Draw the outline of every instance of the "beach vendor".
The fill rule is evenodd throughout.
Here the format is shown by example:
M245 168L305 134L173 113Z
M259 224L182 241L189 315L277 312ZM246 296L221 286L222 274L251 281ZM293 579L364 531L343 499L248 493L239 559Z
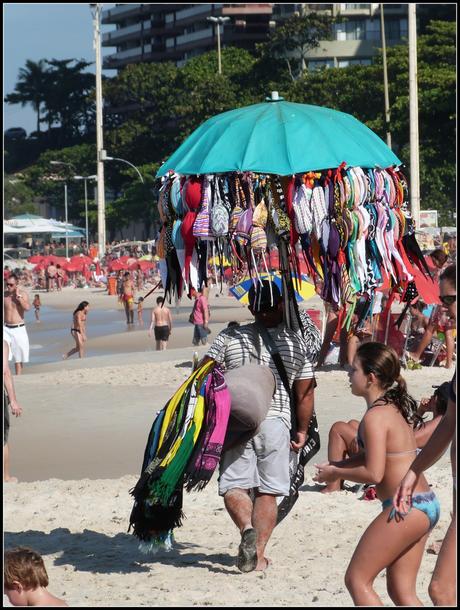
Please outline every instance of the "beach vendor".
M252 363L268 366L275 376L276 388L269 410L256 435L223 451L220 463L219 493L224 499L225 507L242 535L236 564L241 572L262 571L268 567L269 561L265 555L266 547L277 521L277 497L289 495L290 482L289 463L290 449L298 451L305 446L308 426L313 413L314 399L313 392L315 382L313 368L308 356L308 348L301 334L287 328L283 321L283 306L280 291L274 283L265 280L249 290L249 309L256 319L253 323L224 329L215 339L206 355L219 363L227 371ZM290 437L291 421L290 399L272 355L273 343L280 353L288 380L297 400L297 430L292 441ZM254 501L249 493L255 489Z

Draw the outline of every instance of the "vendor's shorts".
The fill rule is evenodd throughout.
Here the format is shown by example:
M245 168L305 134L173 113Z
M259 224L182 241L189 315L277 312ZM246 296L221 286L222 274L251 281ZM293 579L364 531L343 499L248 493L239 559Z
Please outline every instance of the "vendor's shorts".
M169 326L167 325L163 325L165 326L156 326L154 327L154 331L155 339L158 341L168 341L170 333Z
M10 328L4 325L3 328L3 337L9 346L9 360L14 359L14 363L25 363L29 362L29 340L25 326Z
M246 443L232 447L223 454L220 462L219 495L223 496L228 491L235 488L244 489L258 488L258 492L280 496L288 496L290 485L289 466L290 444L290 432L285 422L279 418L271 418L263 421L257 434Z

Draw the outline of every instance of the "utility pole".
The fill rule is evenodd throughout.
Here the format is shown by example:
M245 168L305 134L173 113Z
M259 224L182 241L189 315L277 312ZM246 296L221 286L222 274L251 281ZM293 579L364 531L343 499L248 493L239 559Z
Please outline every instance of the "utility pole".
M414 220L416 228L419 228L420 210L419 158L419 141L418 118L417 66L417 43L416 20L416 5L408 3L408 35L409 57L409 94L410 116L410 192L411 214Z
M383 58L384 91L385 113L386 139L388 147L391 149L390 113L389 101L388 78L387 69L386 46L385 32L384 19L384 5L380 3L381 31L382 52Z
M102 102L101 49L101 36L100 25L102 8L103 4L90 4L93 11L94 43L94 47L96 54L96 125L97 151L97 179L98 241L98 256L100 260L104 257L106 240L105 199L104 168L104 163L102 158L103 144L103 125Z

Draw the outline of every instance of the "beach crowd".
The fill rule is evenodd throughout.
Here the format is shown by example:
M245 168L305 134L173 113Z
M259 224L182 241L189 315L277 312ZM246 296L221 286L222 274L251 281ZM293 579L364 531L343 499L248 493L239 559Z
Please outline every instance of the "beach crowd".
M375 306L372 323L362 319L359 302L348 330L343 333L338 312L327 306L325 313L325 331L323 336L306 311L299 314L297 328L286 325L285 303L276 284L265 279L250 288L247 307L254 320L247 324L231 323L211 341L209 287L191 291L191 345L209 345L202 361L194 363L195 368L216 362L223 374L240 371L240 383L251 383L258 388L257 370L248 382L244 368L256 365L271 372L272 390L247 404L242 397L241 408L251 415L228 445L221 438L218 490L230 519L237 528L239 539L236 564L240 572L265 572L272 563L266 552L278 520L280 499L292 497L291 460L298 461L307 442L315 412L316 371L328 369L332 343L338 344L338 365L347 370L352 394L363 399L363 419L338 421L321 437L328 438L328 460L313 465L319 493L337 493L337 503L348 481L368 499L380 499L382 509L361 536L344 571L344 581L354 605L383 605L373 586L378 575L385 570L388 595L396 606L422 606L415 587L428 538L438 522L441 510L449 511L451 507L441 505L424 473L451 446L453 501L451 522L440 548L428 592L434 605L456 606L456 372L449 383L437 386L433 394L417 402L408 391L403 365L412 369L436 363L452 369L455 361L456 309L456 256L453 248L447 252L438 248L426 258L435 279L440 304L433 307L419 299L411 303L404 345L394 349L376 324L385 306L387 295L383 290ZM37 324L44 294L71 286L78 288L105 288L122 303L128 327L136 322L143 326L143 293L161 285L161 275L152 254L149 261L138 247L110 248L104 260L98 261L93 243L70 259L59 260L52 251L51 243L32 269L4 269L4 484L16 482L9 472L8 443L9 415L20 417L23 406L18 404L8 361L14 360L16 375L29 360L24 314L33 308ZM31 549L19 548L5 551L4 590L13 605L68 605L48 591L48 578L42 557ZM156 350L165 350L173 328L173 316L163 297L158 297L151 309L149 336L154 332ZM81 301L73 312L71 332L76 345L62 357L85 354L90 298ZM442 345L436 354L425 352L439 334ZM37 291L33 300L26 292Z

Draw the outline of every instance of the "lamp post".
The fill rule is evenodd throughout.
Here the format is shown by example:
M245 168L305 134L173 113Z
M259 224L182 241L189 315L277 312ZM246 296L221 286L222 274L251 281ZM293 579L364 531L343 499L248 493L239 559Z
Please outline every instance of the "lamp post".
M87 180L97 180L97 175L83 176L75 175L72 179L79 180L84 180L85 202L85 217L86 239L86 246L88 250L89 245L88 222L88 218L87 195Z
M387 67L386 46L385 30L384 17L384 5L380 3L381 31L382 53L383 65L384 87L385 118L386 130L386 138L388 147L391 148L390 114L389 100L388 81Z
M224 17L220 16L218 17L211 16L207 17L208 22L209 21L216 24L217 34L217 40L218 62L218 73L222 75L221 60L221 56L220 33L220 25L225 23L230 20L230 17Z
M64 178L64 192L65 202L64 200L65 208L65 225L66 223L65 232L65 240L66 258L68 258L68 209L67 186L67 178ZM69 166L75 171L73 164L67 162L57 161L50 161L51 166L52 165Z
M116 158L112 157L106 155L106 151L104 149L102 152L101 159L104 161L120 161L125 163L129 165L136 170L137 173L142 183L144 183L143 177L142 176L139 170L135 165L128 161L120 158Z

